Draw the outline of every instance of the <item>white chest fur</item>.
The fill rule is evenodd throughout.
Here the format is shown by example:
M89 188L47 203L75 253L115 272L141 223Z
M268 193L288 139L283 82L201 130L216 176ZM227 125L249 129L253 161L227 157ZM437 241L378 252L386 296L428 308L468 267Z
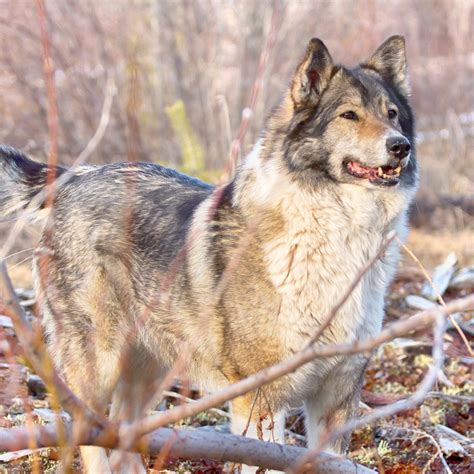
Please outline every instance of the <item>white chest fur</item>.
M264 245L265 258L269 277L282 299L278 323L286 335L287 342L292 349L297 349L313 333L355 278L368 259L374 255L380 247L386 227L381 223L380 212L372 199L358 196L358 202L354 203L354 196L328 195L321 193L316 196L302 196L301 189L297 195L288 196L280 202L280 211L284 217L286 227L279 237ZM381 325L384 293L395 263L393 251L385 263L379 262L368 272L334 320L330 330L324 336L327 342L347 342L357 337L370 337L379 331Z

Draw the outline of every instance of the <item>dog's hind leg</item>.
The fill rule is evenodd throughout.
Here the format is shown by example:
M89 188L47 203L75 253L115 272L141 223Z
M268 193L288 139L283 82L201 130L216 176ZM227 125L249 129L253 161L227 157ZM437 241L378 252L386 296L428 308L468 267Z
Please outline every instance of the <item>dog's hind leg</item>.
M77 343L71 338L69 346L69 350L62 348L63 355L59 357L64 364L63 370L67 383L75 394L94 412L105 415L117 377L118 358L114 354L108 353L96 353L96 357L90 358L79 355L79 348L72 347ZM81 446L80 450L83 468L84 472L89 474L102 473L111 473L106 450L102 448L90 446Z
M67 346L63 348L64 355L61 359L65 362L66 369L64 370L67 382L73 391L89 408L98 413L105 414L112 399L112 394L119 378L121 358L121 352L116 348L108 350L99 347L104 345L97 338L91 337L89 342L85 342L85 334L77 348L72 347L76 344L74 337L71 337ZM80 450L84 472L92 474L101 473L111 473L106 450L101 448L81 445ZM82 355L79 348L80 345L88 347Z
M127 425L141 418L157 399L159 384L165 372L158 362L144 347L132 346L126 350L122 359L124 362L120 379L113 393L110 414L111 420L123 422L121 434L126 442L127 430ZM117 473L135 473L140 474L146 472L140 454L119 450L112 450L109 459L112 472Z
M43 297L43 321L49 348L54 357L57 368L64 374L65 380L71 389L91 410L105 415L111 400L122 369L122 355L131 337L131 326L128 315L131 311L128 303L131 299L126 284L121 284L119 278L123 272L118 271L110 272L105 264L90 265L88 271L78 277L75 273L63 275L69 267L62 266L53 258L45 268L41 267L36 271L38 291ZM93 474L110 472L106 450L96 447L80 446L84 472ZM48 278L39 278L47 270Z
M106 450L102 448L89 446L80 446L80 453L84 469L84 472L92 474L99 473L103 474L107 474L111 472L109 466L109 464Z
M119 358L117 353L100 349L101 344L96 332L92 330L83 312L76 307L72 310L62 298L55 298L54 310L46 295L43 299L43 325L45 329L49 349L54 358L56 367L61 371L66 382L74 394L91 410L101 415L105 415L112 396L112 391L118 377ZM89 446L81 446L80 451L84 473L110 473L106 450L102 448Z

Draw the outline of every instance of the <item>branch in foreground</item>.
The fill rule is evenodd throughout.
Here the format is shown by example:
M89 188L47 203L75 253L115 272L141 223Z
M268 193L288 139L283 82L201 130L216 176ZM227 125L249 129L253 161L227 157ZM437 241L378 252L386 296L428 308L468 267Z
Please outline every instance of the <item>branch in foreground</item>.
M378 261L380 257L397 235L395 231L390 231L384 238L378 250L359 271L349 287L333 307L326 317L322 320L320 325L313 336L308 343L306 349L311 348L324 331L330 324L337 313L346 302L363 277L372 266ZM219 282L216 292L214 305L217 304L220 295L225 287L227 280L226 276L231 272L235 262L239 260L240 251L233 256L233 257L227 266L223 275ZM128 431L129 434L128 443L122 447L127 450L141 436L151 431L144 431L140 423L136 422ZM245 248L245 245L240 245L239 249ZM163 424L154 428L157 428L165 425ZM219 199L219 193L216 198ZM290 260L290 269L292 264ZM236 398L235 396L228 399Z
M370 423L380 418L388 417L400 412L417 406L422 403L429 391L435 383L444 361L443 340L447 313L436 311L434 318L435 325L434 332L434 341L432 353L433 358L433 362L418 388L414 393L407 398L374 410L362 417L351 419L343 425L334 429L328 433L324 433L319 442L319 446L316 449L310 450L301 458L290 472L295 473L306 472L308 464L313 466L317 456L331 440L335 440L346 433L350 433L357 428Z
M130 427L134 437L149 433L160 427L179 421L184 418L195 415L210 408L219 406L230 400L256 389L261 386L290 373L314 359L339 355L348 355L370 351L381 344L433 323L439 314L446 315L453 312L459 312L474 309L474 294L463 298L452 301L445 307L435 308L423 311L405 320L395 323L381 332L376 338L364 341L358 341L352 344L343 344L322 346L318 345L309 347L297 353L280 363L267 368L216 393L202 398L191 404L184 404L160 414L143 419Z
M366 263L360 270L352 282L338 302L331 310L327 316L322 322L308 344L309 347L316 342L331 322L338 312L346 302L359 283L371 267L376 263L386 250L393 240L397 237L397 233L394 231L390 231L385 237L377 252Z
M221 404L291 372L317 357L327 357L339 354L351 354L368 351L380 344L429 324L436 320L440 314L446 314L474 308L474 295L465 298L453 301L443 308L436 308L422 312L408 319L394 324L382 332L377 338L353 344L318 346L309 347L277 365L270 367L219 392L201 399L192 404L183 405L158 415L141 420L134 427L133 438L149 433L165 424L175 422ZM1 265L0 279L0 294L3 293L4 303L17 315L13 319L19 337L27 335L25 347L27 352L31 352L31 330L25 320L23 310L17 301L10 282L4 265ZM96 431L100 438L95 444L109 446L122 446L117 434L121 430L115 429L109 424L108 429ZM60 379L53 385L59 384L55 388L61 393L63 388L66 400L61 400L66 409L74 407L71 411L81 412L84 407L79 401L69 398L70 392ZM154 443L154 436L147 436L138 440L134 447L145 453L148 449L148 443ZM84 426L77 440L85 439L83 434L91 431ZM10 437L10 441L15 441L13 449L19 449L19 439ZM85 441L75 441L75 444L89 444ZM26 354L36 360L37 354ZM42 375L42 368L40 363L38 374ZM5 437L13 434L5 433Z
M159 454L162 449L166 449L170 457L192 460L211 459L221 462L228 462L239 463L269 469L284 470L303 457L308 450L304 448L274 443L200 429L192 429L174 430L170 428L162 428L143 439L148 448L146 453L155 455ZM31 441L33 436L37 448L52 447L57 447L59 439L54 426L50 425L45 426L37 425L31 428L23 428L0 429L0 451L7 451L31 448ZM320 474L338 473L347 474L351 473L366 474L373 473L374 471L345 459L322 453L317 458L316 470ZM101 436L100 430L94 429L82 433L80 438L73 438L76 445L91 445L112 448L119 446L117 438L113 443ZM68 441L72 442L72 433L74 429L72 424L65 424L65 430L68 435Z
M83 416L91 422L104 426L108 424L106 419L91 412L72 392L59 375L54 368L53 362L45 349L42 339L38 335L34 333L28 321L24 310L19 302L8 274L4 260L0 260L0 302L4 311L12 320L15 330L17 336L24 354L35 371L43 380L52 394L57 397L60 404L73 416Z

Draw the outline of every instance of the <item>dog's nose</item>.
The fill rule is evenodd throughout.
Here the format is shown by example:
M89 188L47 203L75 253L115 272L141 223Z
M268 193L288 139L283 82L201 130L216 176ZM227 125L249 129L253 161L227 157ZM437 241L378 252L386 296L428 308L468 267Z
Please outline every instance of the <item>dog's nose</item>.
M406 157L409 153L411 148L410 144L406 138L402 137L392 137L387 139L386 143L386 147L389 153L396 158L400 160Z

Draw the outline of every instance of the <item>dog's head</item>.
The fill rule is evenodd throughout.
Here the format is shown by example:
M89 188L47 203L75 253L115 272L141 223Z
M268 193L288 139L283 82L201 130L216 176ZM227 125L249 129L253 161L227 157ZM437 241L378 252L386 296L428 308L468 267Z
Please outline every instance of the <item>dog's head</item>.
M334 64L330 54L325 45L318 38L310 41L303 60L298 67L285 100L269 121L269 129L284 137L282 142L284 161L293 175L311 185L323 181L354 184L370 188L393 187L408 188L415 187L417 170L414 151L414 129L413 116L408 102L409 88L404 39L400 36L393 36L386 40L367 61L352 69Z

